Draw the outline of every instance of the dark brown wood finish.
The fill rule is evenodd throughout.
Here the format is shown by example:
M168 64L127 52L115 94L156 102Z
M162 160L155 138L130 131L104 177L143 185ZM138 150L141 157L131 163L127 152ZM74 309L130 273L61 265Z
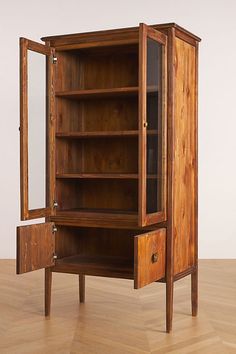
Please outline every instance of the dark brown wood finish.
M194 263L195 271L191 275L191 289L192 311L192 315L197 317L198 309L198 49L199 45L196 42L195 65L195 76L196 74L195 81L195 130L194 134L195 138L195 182L194 205L195 209L194 216L194 227L195 231L194 240Z
M21 273L45 267L45 315L50 316L52 272L79 274L79 302L85 303L85 275L131 279L136 289L156 281L166 283L166 331L172 330L174 282L191 274L192 315L197 316L198 288L197 222L197 94L198 44L199 38L177 25L171 23L148 26L143 24L139 27L51 37L44 38L46 46L24 39L20 41L21 73L21 202L22 219L46 217L47 223L18 228L17 272ZM47 208L28 211L27 82L27 49L44 54L47 58L47 174L46 178ZM162 44L162 84L147 83L147 41L148 37ZM158 114L162 116L162 129L146 127L147 117L146 96L156 94L162 92L158 97ZM157 169L147 174L146 157L147 141L150 137L157 139L158 149L157 159L162 161L161 170ZM147 192L146 183L158 183L157 190L161 195L162 211L146 213ZM55 222L57 231L51 231ZM57 60L52 64L53 54Z
M80 303L84 303L85 301L85 275L81 274L79 274L79 297Z
M166 82L167 78L166 65L167 60L166 51L167 37L162 33L144 24L140 24L139 37L139 226L144 226L160 222L166 220L166 140L166 91L167 93ZM148 126L147 117L147 93L148 89L147 82L147 39L150 38L163 45L162 51L163 59L162 76L161 81L162 101L161 108L162 114L161 118L162 122L162 131L158 133L162 136L162 148L163 174L161 183L162 185L162 210L151 215L148 215L147 210L147 194L146 190L147 186L147 130Z
M51 297L52 279L52 273L51 268L45 268L45 316L50 316L51 306Z
M146 77L147 55L147 26L144 24L140 24L139 35L139 109L138 114L139 112L139 183L138 206L139 216L138 214L139 222L139 226L145 226L146 204L146 181L145 177L146 165L146 136L145 132L146 126L146 90L147 82Z
M54 230L53 232L54 223L50 222L47 223L37 224L17 227L17 274L20 274L43 268L52 267L54 264L55 240Z
M197 191L196 178L196 163L197 159L196 154L196 105L195 101L196 97L196 47L176 37L174 41L175 53L175 86L174 90L175 108L175 125L173 145L174 147L174 166L173 195L174 250L174 274L181 272L195 265L195 223L196 211L195 200Z
M40 38L44 41L50 41L52 45L59 47L66 44L66 45L74 43L87 43L89 44L94 42L103 44L105 42L109 40L110 41L122 40L134 38L134 39L138 39L138 31L139 27L131 27L127 28L97 31L82 33L69 34L65 35L49 36ZM173 28L177 30L180 37L181 33L185 37L186 41L194 40L196 42L202 40L197 36L180 26L175 23L166 23L164 24L155 24L150 26L157 30L165 32L169 30L167 29Z
M168 179L167 209L167 232L166 273L166 331L169 333L172 329L173 307L174 274L173 269L174 269L173 248L173 220L172 216L173 206L173 193L172 182L174 178L174 168L173 164L174 148L173 142L174 130L174 112L175 114L174 105L174 82L175 78L174 73L174 54L175 56L174 47L174 29L172 28L168 30L168 92L167 121L168 151L167 159Z
M52 214L52 205L47 205L41 209L29 210L29 204L28 197L29 199L28 182L28 51L31 50L51 58L51 66L47 60L47 91L48 95L47 108L47 133L47 143L51 148L47 152L47 179L47 187L48 191L47 195L51 198L53 198L53 188L49 188L54 185L53 167L54 159L53 155L54 149L54 134L53 130L55 118L54 111L54 94L53 90L54 80L54 72L52 68L52 57L55 50L49 46L41 44L24 38L20 38L20 169L21 191L21 219L23 220L44 217Z
M135 236L134 241L134 288L137 289L142 287L164 277L165 273L166 235L166 229L159 229L159 230L148 233L141 235Z
M52 61L55 56L55 49L51 48L52 56L47 56L46 67L46 90L47 94L46 111L46 204L50 209L50 216L55 215L54 200L55 202L55 190L56 186L55 179L56 168L55 165L55 157L56 143L55 139L56 125L56 119L55 96L56 66ZM46 216L46 221L49 221L49 216ZM46 44L48 46L51 44L47 41Z
M21 204L21 219L24 220L28 217L28 147L27 149L28 141L28 119L24 118L28 116L27 101L27 44L26 39L20 37L20 182Z

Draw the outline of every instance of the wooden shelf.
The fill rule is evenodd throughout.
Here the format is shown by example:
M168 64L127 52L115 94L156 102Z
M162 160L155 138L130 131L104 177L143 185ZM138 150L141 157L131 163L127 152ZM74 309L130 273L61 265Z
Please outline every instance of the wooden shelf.
M125 87L117 88L97 89L76 90L58 91L56 92L56 96L59 97L63 97L73 99L81 99L98 98L107 97L120 96L133 95L137 95L138 93L138 86L134 86L136 87Z
M128 130L126 131L101 131L81 132L58 132L56 133L56 137L61 138L73 138L71 139L78 138L91 138L96 137L94 138L113 137L136 137L140 134L138 130ZM147 130L147 134L150 135L158 135L158 130Z
M61 173L63 174L56 174L56 178L65 179L138 179L138 174L123 174L115 173L117 174L105 173ZM159 177L158 176L154 174L152 175L148 175L147 178L150 179L156 179Z
M134 267L132 259L130 259L119 257L107 256L75 255L68 257L62 258L57 260L55 267L53 271L64 272L78 273L88 275L103 276L133 279L133 267Z

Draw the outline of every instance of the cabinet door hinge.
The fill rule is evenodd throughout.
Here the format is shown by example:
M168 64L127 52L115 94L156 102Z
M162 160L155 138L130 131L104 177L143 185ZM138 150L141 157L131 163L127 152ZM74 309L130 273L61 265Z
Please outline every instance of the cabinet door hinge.
M57 232L57 227L54 225L53 224L52 231L53 233Z
M54 201L53 204L53 208L57 208L58 206L58 205L57 201Z
M58 257L56 253L53 253L53 258L55 261Z
M57 64L57 61L58 59L54 54L52 58L52 63L55 64Z

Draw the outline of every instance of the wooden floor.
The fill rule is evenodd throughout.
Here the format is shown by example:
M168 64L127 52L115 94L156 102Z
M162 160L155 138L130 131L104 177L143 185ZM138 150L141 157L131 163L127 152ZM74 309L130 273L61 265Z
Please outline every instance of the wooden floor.
M200 261L200 309L198 318L192 318L190 314L190 281L189 277L175 283L175 304L173 328L172 334L165 334L165 285L156 283L139 290L132 290L133 281L109 279L94 277L86 277L86 303L79 305L78 300L78 277L74 275L53 274L52 313L50 319L45 320L43 313L43 284L44 272L39 271L19 276L15 276L15 261L9 260L0 260L0 353L32 354L37 353L54 353L105 354L152 353L158 354L171 353L181 354L190 353L213 354L236 353L236 260L206 260Z

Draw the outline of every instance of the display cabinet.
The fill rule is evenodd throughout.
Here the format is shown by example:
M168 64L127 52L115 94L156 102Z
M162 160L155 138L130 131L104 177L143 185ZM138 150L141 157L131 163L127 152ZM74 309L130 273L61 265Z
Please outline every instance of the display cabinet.
M45 222L17 227L17 274L45 268L45 315L50 314L52 272L78 273L80 286L80 302L85 301L85 275L133 279L136 290L157 280L166 283L166 306L167 331L171 331L173 306L173 282L191 273L192 281L192 314L197 314L197 63L199 38L175 24L151 25L140 24L140 27L41 38L46 44L40 44L24 38L20 38L20 128L21 220L45 218Z

